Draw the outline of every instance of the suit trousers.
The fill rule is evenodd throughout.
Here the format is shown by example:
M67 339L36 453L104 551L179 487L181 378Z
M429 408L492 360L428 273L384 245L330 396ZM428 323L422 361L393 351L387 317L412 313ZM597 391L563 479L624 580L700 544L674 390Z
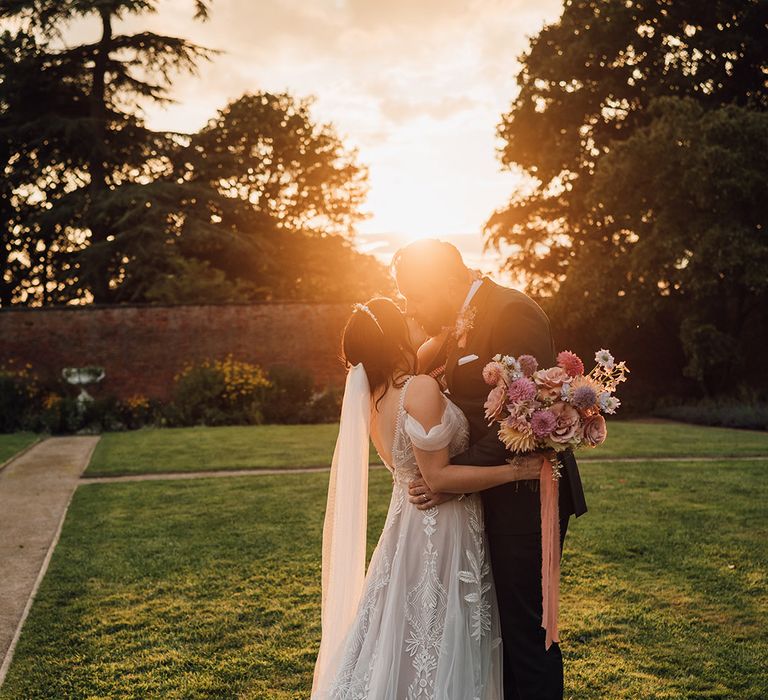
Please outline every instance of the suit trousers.
M504 651L504 700L563 700L563 664L559 645L555 643L545 650L545 630L541 627L542 615L541 563L541 533L501 534L488 532L488 539L494 580L498 602ZM560 521L560 533L561 553L569 520L567 516Z

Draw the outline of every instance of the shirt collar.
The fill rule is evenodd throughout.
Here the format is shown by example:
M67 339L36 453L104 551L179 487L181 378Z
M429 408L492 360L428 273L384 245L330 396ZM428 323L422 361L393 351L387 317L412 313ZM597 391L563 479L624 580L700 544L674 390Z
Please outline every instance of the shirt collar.
M471 285L461 308L460 313L464 311L469 305L472 299L477 291L483 283L483 279L481 278L479 279L475 279Z

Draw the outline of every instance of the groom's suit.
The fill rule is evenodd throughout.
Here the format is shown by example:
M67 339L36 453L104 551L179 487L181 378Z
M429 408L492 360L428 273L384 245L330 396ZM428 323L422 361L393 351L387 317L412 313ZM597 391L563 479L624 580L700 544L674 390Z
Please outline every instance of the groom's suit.
M538 700L561 699L563 694L562 658L557 643L545 650L545 633L542 627L540 501L536 482L517 482L482 491L486 527L500 612L504 650L504 674L505 700ZM511 455L497 436L497 426L489 427L484 416L484 405L491 387L483 381L482 370L495 354L518 356L525 353L535 356L541 369L555 365L555 352L548 318L539 306L523 293L500 286L485 278L469 305L475 309L475 317L464 348L459 348L455 341L447 347L445 376L450 398L463 410L470 424L470 448L450 460L456 464L485 465L503 464ZM578 468L572 452L565 455L559 494L562 544L570 515L580 516L587 510ZM477 354L478 359L466 361L459 365L459 359Z

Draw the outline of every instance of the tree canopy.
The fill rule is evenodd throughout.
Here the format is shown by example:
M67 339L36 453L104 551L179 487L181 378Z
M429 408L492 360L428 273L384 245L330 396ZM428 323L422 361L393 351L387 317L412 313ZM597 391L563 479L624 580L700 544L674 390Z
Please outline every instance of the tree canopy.
M341 282L372 292L389 284L385 272L370 258L357 254L349 242L365 195L367 174L352 151L345 148L331 126L314 124L309 101L261 92L234 100L195 135L149 129L143 108L172 101L172 79L180 70L195 73L200 62L212 59L214 52L183 39L149 32L119 33L120 19L156 11L157 0L12 0L0 6L0 19L15 19L15 29L0 34L0 196L4 265L0 289L0 305L166 301L219 301L301 296L315 290L325 299L344 293ZM89 15L99 18L102 36L92 44L65 45L60 36L68 21ZM207 18L208 3L198 0L189 5L199 20Z
M680 0L567 0L560 19L540 31L521 60L520 91L499 125L501 164L524 172L529 180L486 222L486 242L509 251L507 267L525 276L534 292L543 296L566 337L586 336L587 329L637 356L636 364L666 379L683 369L706 390L731 389L751 358L750 343L766 334L766 320L758 309L766 300L765 269L768 253L764 204L768 94L766 87L768 5L758 0L726 0L714 4ZM664 372L653 352L662 343L667 352Z

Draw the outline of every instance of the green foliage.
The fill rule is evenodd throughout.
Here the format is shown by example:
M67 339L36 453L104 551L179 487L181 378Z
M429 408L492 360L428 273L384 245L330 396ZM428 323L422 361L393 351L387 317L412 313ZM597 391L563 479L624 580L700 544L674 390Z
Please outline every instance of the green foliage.
M4 272L0 280L0 306L78 303L226 301L319 295L317 299L359 298L392 288L384 269L372 257L358 254L350 243L366 188L366 170L357 163L357 153L345 148L331 126L312 122L309 100L262 92L232 101L197 134L152 131L144 124L141 104L170 102L173 77L179 71L192 72L216 53L183 39L144 31L121 35L115 27L123 19L156 11L157 0L80 0L73 2L14 0L0 6L0 19L14 19L16 29L0 34L0 221ZM95 19L102 33L96 42L59 48L69 22ZM193 2L197 18L206 18L208 2Z
M312 399L314 382L311 374L302 369L290 366L276 366L269 369L269 379L272 386L268 389L264 409L264 420L268 423L299 423L302 412Z
M137 100L167 102L174 71L194 71L198 62L210 57L212 53L183 39L144 32L128 35L114 33L113 24L126 15L139 15L156 10L157 1L95 0L62 3L32 0L18 0L2 5L0 18L16 20L18 29L0 36L0 162L8 183L3 195L4 250L17 277L6 276L4 306L10 302L34 304L63 303L72 300L106 302L115 300L136 250L162 252L169 217L178 210L181 189L171 176L167 157L177 147L174 134L153 132L144 125ZM66 23L87 17L97 20L102 36L94 43L58 48L57 40ZM196 2L197 15L204 16L205 3Z
M188 365L175 379L173 394L173 403L169 406L166 414L172 425L221 425L234 423L247 424L257 424L263 422L263 406L270 383L262 369L256 365L238 361L230 356L223 360L207 361Z
M645 392L645 398L693 392L697 386L681 377L683 368L703 393L733 392L740 383L766 382L766 375L754 376L755 349L768 342L764 308L768 299L765 164L768 152L764 72L768 59L765 5L757 0L728 0L718 3L617 0L580 0L566 3L560 18L533 38L518 75L521 91L499 125L502 163L531 177L486 224L487 241L509 250L508 269L529 279L533 291L544 296L557 333L584 351L596 343L611 346L644 381L628 392Z
M768 402L762 401L717 400L708 399L681 405L659 406L654 413L658 416L675 420L704 425L755 430L768 431Z
M341 389L331 387L315 392L313 379L310 373L302 369L288 366L274 366L269 371L271 386L268 390L264 404L264 419L266 423L300 424L305 423L325 423L337 421L340 414L342 395Z
M38 378L31 370L31 365L21 365L12 360L0 366L0 433L10 433L20 430L29 430L40 402L41 392Z
M328 387L314 394L310 402L302 413L300 422L305 423L325 423L337 421L341 413L341 406L343 398L343 391L341 387Z

